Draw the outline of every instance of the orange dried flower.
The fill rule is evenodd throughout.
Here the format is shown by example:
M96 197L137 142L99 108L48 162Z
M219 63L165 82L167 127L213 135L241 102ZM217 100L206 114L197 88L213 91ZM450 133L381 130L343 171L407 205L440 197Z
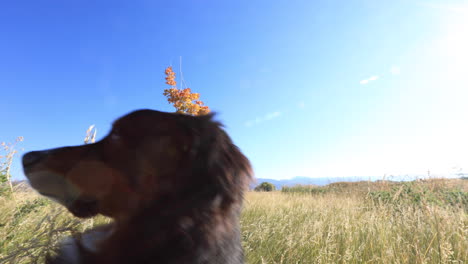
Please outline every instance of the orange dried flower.
M173 86L169 89L165 89L163 94L167 97L168 102L173 105L176 109L176 113L183 113L193 115L203 115L207 114L211 111L208 106L204 106L203 102L199 100L199 93L192 93L190 88L186 88L180 91L176 86L176 82L175 80L176 76L173 71L171 65L165 69L166 80L166 84Z

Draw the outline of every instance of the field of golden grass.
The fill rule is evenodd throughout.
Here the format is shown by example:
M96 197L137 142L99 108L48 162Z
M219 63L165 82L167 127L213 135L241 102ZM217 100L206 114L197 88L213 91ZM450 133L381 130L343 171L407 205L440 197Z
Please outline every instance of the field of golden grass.
M288 191L264 192L247 192L241 221L242 234L247 263L434 263L468 263L468 180L431 180L431 181L407 183L337 183L324 187L309 187L299 186ZM41 263L46 253L55 247L63 237L109 221L102 216L86 220L79 220L54 203L30 191L20 190L10 196L0 197L0 263ZM309 188L317 188L321 191L310 191Z

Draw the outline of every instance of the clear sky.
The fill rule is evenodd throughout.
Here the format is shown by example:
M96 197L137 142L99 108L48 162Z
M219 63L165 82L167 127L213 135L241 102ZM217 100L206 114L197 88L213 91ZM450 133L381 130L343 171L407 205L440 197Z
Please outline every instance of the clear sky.
M1 118L0 141L12 141L18 136L25 136L20 146L26 151L81 144L88 126L95 123L99 139L107 133L113 120L134 109L149 108L164 111L174 111L163 95L165 66L173 65L178 74L180 56L185 80L192 90L201 94L201 99L216 112L235 142L251 160L257 177L281 179L297 176L320 177L353 176L361 177L391 175L422 174L447 175L461 170L468 173L468 6L465 1L449 1L301 0L273 1L269 0L125 1L58 0L30 1L2 1L0 5L0 104ZM15 179L24 179L18 158L12 172Z

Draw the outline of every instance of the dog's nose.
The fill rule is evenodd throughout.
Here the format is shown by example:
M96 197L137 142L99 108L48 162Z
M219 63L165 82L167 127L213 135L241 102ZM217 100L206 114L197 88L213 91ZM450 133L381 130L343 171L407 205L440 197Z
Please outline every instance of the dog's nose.
M45 156L46 152L44 151L33 151L25 154L22 159L23 167L28 167L33 165L38 162Z

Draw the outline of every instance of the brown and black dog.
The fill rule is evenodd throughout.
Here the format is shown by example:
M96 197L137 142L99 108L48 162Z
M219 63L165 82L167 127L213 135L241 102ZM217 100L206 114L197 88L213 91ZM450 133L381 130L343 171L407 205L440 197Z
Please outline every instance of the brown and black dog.
M24 171L31 184L38 192L59 202L77 217L87 218L100 214L114 218L113 224L88 231L79 238L68 238L59 251L48 259L48 263L106 264L149 263L167 264L176 263L236 264L244 262L240 233L239 220L243 199L243 194L253 174L249 161L234 144L218 122L213 121L213 114L196 117L187 115L147 110L138 110L122 117L114 122L111 132L98 143L30 152L23 156Z

